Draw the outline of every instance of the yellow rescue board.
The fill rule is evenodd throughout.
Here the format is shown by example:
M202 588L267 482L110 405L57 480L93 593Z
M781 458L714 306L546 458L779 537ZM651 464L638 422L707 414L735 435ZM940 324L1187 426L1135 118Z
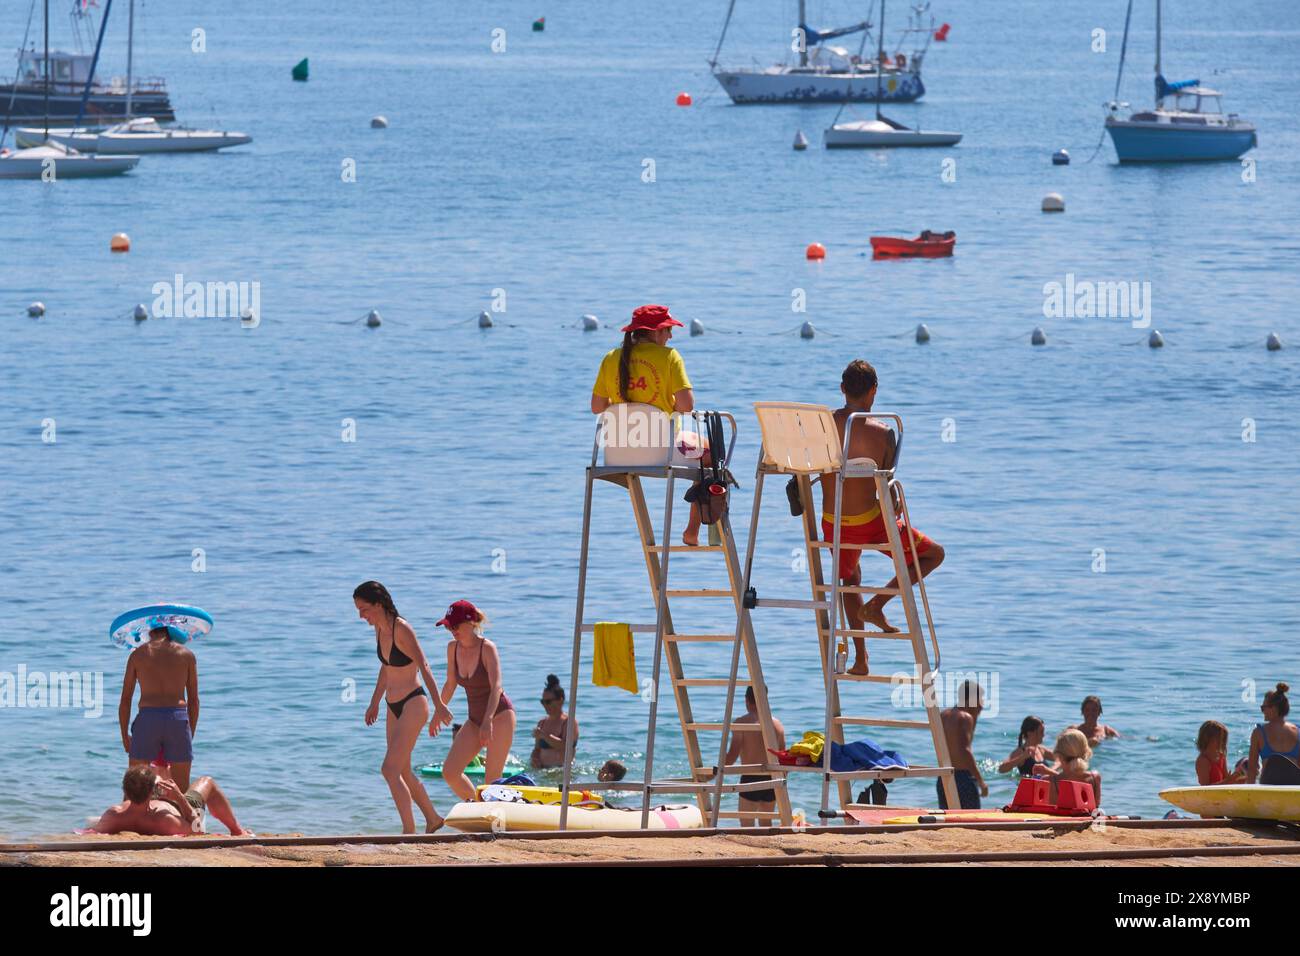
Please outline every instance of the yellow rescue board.
M491 802L456 803L445 817L447 825L464 832L513 832L559 830L560 804L534 804ZM582 806L570 806L566 827L573 830L635 830L641 827L641 809L590 808ZM701 829L705 825L697 806L674 805L651 808L647 827L652 830Z
M525 800L535 803L558 805L561 801L561 790L556 788L516 785L512 784L506 785L481 785L477 787L477 791L480 795L489 787L504 788L518 792ZM595 803L603 805L604 801L599 795L587 790L571 789L569 795L569 804Z
M1207 817L1227 817L1249 819L1287 821L1300 821L1300 786L1256 785L1203 786L1165 789L1159 792L1160 797L1180 808Z

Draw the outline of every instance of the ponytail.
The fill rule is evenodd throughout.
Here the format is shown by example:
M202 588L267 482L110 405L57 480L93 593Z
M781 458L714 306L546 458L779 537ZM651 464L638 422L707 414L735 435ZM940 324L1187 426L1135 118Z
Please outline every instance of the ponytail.
M392 597L386 587L379 582L371 580L363 583L354 590L354 599L380 606L394 623L399 616Z
M643 340L646 334L645 330L637 330L632 332L625 332L620 355L618 377L618 389L621 399L625 402L629 401L628 393L631 377L631 354L634 346Z

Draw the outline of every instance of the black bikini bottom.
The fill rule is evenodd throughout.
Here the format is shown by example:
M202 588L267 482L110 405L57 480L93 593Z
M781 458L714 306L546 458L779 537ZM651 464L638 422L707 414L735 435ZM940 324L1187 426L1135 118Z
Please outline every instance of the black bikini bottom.
M388 706L395 717L400 719L403 710L406 703L417 696L427 696L425 689L423 687L419 687L398 702L388 702Z

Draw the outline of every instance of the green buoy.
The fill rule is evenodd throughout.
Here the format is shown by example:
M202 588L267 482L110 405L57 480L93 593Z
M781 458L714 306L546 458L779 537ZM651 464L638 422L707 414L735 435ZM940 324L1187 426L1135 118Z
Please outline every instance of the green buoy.
M295 81L307 81L309 73L309 63L308 58L304 58L292 68L292 76Z
M533 22L532 27L533 32L543 32L545 28L545 18L542 17Z

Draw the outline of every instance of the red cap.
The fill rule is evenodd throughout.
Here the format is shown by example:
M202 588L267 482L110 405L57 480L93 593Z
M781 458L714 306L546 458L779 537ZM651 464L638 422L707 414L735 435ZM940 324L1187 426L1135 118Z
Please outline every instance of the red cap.
M483 616L470 601L461 599L454 602L449 606L443 618L437 622L437 626L445 626L449 629L454 631L459 625L468 621L477 623Z
M621 331L628 332L643 330L655 331L663 328L676 326L680 328L684 324L673 318L665 306L654 304L646 304L634 310L631 324L623 327Z

